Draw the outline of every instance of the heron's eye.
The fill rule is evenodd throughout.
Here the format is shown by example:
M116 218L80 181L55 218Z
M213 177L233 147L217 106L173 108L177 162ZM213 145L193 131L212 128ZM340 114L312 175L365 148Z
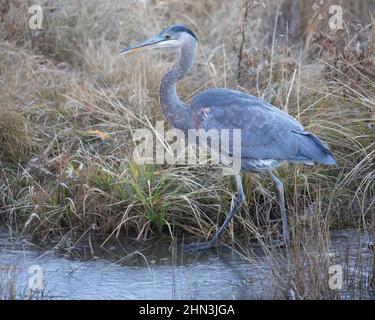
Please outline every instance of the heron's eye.
M171 34L170 36L169 34L164 37L168 40L172 39L171 38Z

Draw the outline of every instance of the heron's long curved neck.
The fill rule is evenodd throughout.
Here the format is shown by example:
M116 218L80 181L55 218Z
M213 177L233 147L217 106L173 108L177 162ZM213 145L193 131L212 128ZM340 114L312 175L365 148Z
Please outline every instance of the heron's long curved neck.
M192 127L192 116L190 107L181 101L177 94L176 86L177 82L189 73L193 64L195 56L196 42L195 40L190 38L185 40L181 46L180 56L177 62L173 68L163 76L160 86L160 100L163 111L170 124L174 127L185 131L186 130Z

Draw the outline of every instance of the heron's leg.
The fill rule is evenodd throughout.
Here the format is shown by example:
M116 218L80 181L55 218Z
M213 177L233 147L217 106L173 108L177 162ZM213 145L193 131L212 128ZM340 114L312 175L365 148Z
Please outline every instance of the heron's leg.
M233 205L230 210L224 222L220 228L214 236L210 241L204 243L192 244L185 246L185 249L192 250L198 250L207 249L217 244L218 241L221 236L224 232L226 228L237 212L245 200L245 195L243 189L242 181L240 175L236 175L236 179L237 193L236 198Z
M224 222L213 238L210 240L211 246L216 244L223 233L224 233L225 229L233 218L245 200L245 195L243 189L242 181L240 175L236 175L237 195L234 204L231 208Z
M271 178L275 184L278 192L280 213L281 214L283 233L284 240L287 244L289 241L289 231L287 218L285 204L284 190L284 186L281 180L277 178L275 174L274 174L270 169L269 174Z

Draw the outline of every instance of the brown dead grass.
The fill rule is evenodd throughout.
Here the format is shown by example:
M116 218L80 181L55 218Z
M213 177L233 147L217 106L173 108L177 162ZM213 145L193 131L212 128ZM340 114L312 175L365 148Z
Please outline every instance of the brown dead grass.
M2 2L0 36L3 43L0 53L0 120L1 176L0 187L1 221L14 230L26 232L44 240L53 235L69 234L77 238L88 230L109 235L132 234L139 237L148 237L162 233L170 234L171 226L181 231L204 238L210 237L225 215L232 192L232 185L215 170L198 167L172 168L168 167L134 168L132 161L132 132L135 128L149 126L164 118L158 100L159 79L175 58L172 53L150 52L126 58L118 54L121 47L154 34L165 26L176 21L190 25L198 34L200 41L196 62L192 74L179 84L179 95L188 100L196 93L208 87L225 87L247 91L275 104L300 120L307 128L326 140L339 160L338 168L306 168L287 166L278 172L286 183L288 210L292 216L304 217L320 201L319 214L327 218L331 228L360 227L373 212L374 206L374 103L374 29L370 24L371 1L360 7L354 2L345 2L345 30L334 34L326 30L327 18L317 21L313 14L311 1L303 1L297 8L292 1L285 1L281 7L282 17L275 23L278 5L275 1L220 2L214 1L164 1L151 3L115 1L64 1L44 1L46 20L42 31L27 30L26 10L29 2ZM250 232L244 221L253 221L261 231L277 224L278 214L272 184L261 177L245 177L247 204L234 224L235 233ZM284 29L288 19L289 33ZM246 4L249 12L244 19Z

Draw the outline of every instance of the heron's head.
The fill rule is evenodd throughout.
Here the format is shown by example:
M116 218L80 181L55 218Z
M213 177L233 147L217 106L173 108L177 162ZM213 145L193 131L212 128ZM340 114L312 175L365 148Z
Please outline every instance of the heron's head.
M147 40L137 43L126 48L121 51L121 53L125 53L137 51L142 50L148 48L161 48L180 47L184 42L189 41L197 42L198 40L196 36L190 29L183 25L175 24L165 29L159 34Z

